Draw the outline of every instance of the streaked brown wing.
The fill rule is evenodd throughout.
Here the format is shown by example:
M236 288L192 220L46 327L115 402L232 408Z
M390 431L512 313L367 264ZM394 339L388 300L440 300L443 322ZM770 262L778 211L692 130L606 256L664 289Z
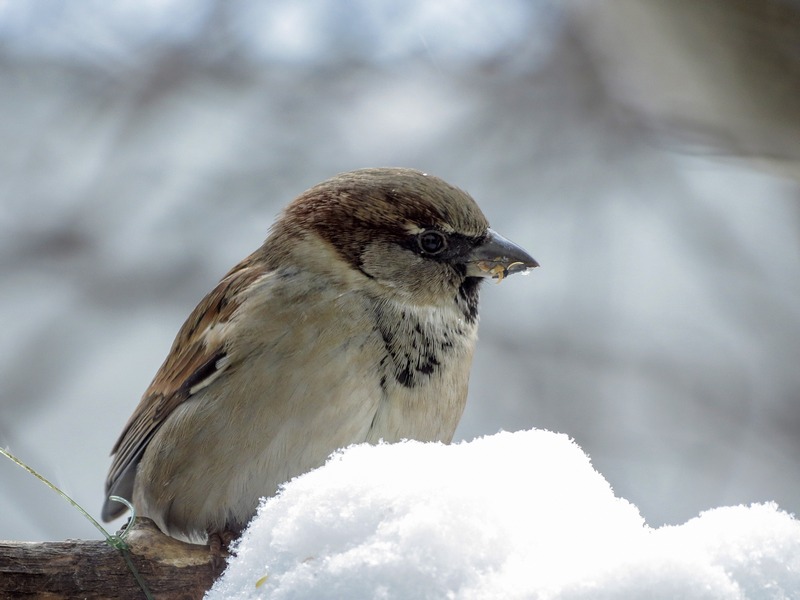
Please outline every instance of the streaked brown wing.
M181 328L167 357L130 418L112 450L113 460L106 482L106 499L102 512L103 521L110 521L125 512L125 505L108 500L108 496L115 495L131 500L138 462L153 436L177 406L221 376L231 365L226 353L227 339L219 333L219 329L229 322L243 301L250 286L265 273L264 267L251 255L230 271L193 311Z

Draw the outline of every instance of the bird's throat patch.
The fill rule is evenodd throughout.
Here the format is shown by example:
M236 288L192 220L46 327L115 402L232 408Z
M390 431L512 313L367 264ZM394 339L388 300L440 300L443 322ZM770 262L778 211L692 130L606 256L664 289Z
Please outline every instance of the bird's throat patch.
M413 388L425 384L441 370L451 358L456 346L461 346L460 338L468 336L465 322L454 319L452 323L443 317L423 319L416 311L384 305L375 310L376 329L383 343L384 353L380 361L380 367L382 371L381 386L385 391L391 381L404 387Z

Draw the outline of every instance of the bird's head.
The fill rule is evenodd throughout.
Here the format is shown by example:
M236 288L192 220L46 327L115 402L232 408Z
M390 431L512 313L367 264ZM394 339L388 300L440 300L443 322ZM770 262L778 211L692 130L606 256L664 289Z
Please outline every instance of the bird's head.
M322 275L333 275L346 280L348 284L391 299L420 305L435 306L461 299L476 308L479 283L485 278L503 279L506 275L538 266L537 262L524 250L490 229L486 218L470 195L438 178L415 170L400 168L374 168L342 173L309 189L288 206L265 244L276 261L274 267L286 266L295 260L299 267L315 269Z

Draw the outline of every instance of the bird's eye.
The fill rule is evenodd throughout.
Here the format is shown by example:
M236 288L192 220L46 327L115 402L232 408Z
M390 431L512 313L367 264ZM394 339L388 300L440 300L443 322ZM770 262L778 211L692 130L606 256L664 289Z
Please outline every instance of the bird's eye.
M417 239L419 247L426 254L434 255L443 251L447 245L447 239L444 233L434 230L428 230L420 233Z

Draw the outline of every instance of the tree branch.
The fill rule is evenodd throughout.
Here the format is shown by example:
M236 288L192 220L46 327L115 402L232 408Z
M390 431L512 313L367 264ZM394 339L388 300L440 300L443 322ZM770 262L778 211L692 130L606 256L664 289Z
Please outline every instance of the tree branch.
M108 598L129 599L143 599L145 595L129 569L121 553L103 541L69 540L61 542L24 542L0 541L0 598L43 598L54 599L79 597L90 599ZM200 599L211 586L215 577L211 554L208 546L190 544L165 536L150 519L138 518L135 525L126 538L132 560L153 596L159 599Z

